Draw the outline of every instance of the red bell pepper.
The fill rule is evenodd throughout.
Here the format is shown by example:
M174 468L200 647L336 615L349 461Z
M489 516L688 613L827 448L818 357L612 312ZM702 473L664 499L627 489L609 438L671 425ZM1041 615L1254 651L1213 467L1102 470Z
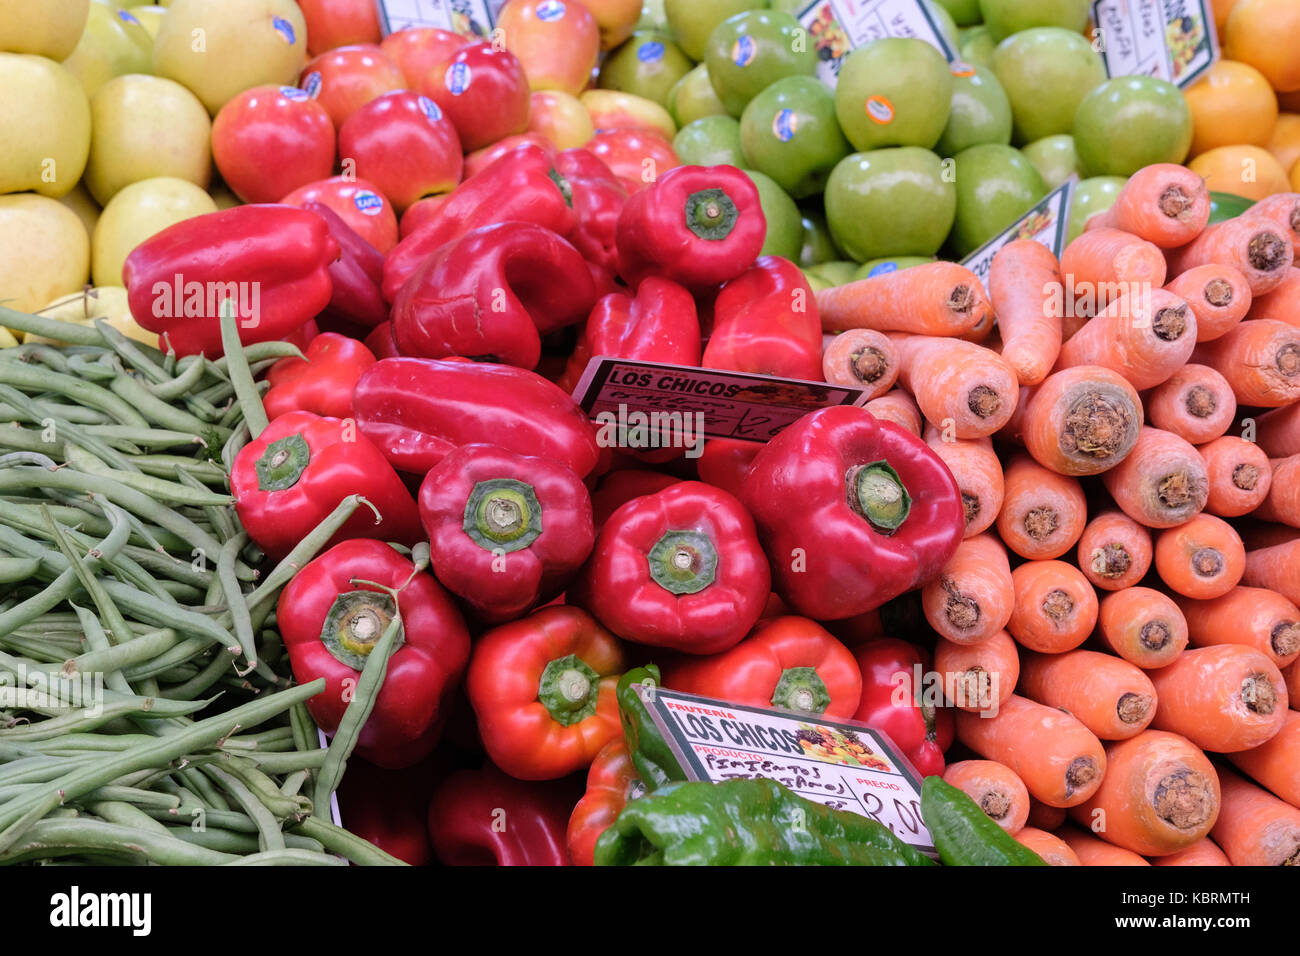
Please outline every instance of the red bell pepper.
M380 289L383 272L384 256L330 207L321 202L307 201L301 208L315 213L325 220L331 236L338 244L341 254L329 267L332 289L330 300L324 314L326 318L340 319L369 329L387 320L390 312Z
M567 846L570 859L574 865L594 866L594 850L597 839L615 820L627 803L645 793L646 789L632 764L624 739L615 739L605 746L592 763L587 776L587 790L574 809L567 826Z
M559 152L554 159L555 168L569 182L577 222L568 238L587 260L597 264L612 272L617 266L615 239L617 222L628 195L627 190L604 162L584 147Z
M343 419L352 416L352 393L362 372L376 361L375 356L365 345L354 339L334 333L321 333L312 340L305 351L305 360L290 356L276 362L266 374L271 387L264 398L264 406L268 416L273 419L292 411L309 411L318 415Z
M760 449L744 482L741 497L753 515L774 570L775 589L797 612L823 621L863 614L934 577L954 552L964 533L964 513L957 485L947 466L923 441L894 424L881 421L857 406L836 406L804 415Z
M740 497L743 482L755 458L764 445L757 442L714 438L707 441L696 463L700 480Z
M238 452L231 471L230 485L239 519L252 540L273 559L282 558L347 496L357 493L367 499L382 517L378 523L369 508L359 508L331 539L332 544L351 538L375 537L412 545L423 539L416 503L380 450L350 421L321 417L309 411L291 411L276 418L263 432Z
M372 710L361 730L355 753L382 768L408 767L426 757L437 743L452 694L469 658L469 631L451 599L429 573L417 573L412 562L383 541L364 539L345 541L315 558L300 570L280 594L276 617L296 680L301 683L324 677L326 689L306 702L317 725L327 734L335 733L367 657L394 617L400 612L403 642L389 660L386 675ZM374 586L380 585L396 592L396 605L392 595Z
M901 750L922 777L942 774L945 768L944 751L951 746L954 736L954 719L950 709L935 706L924 698L924 676L931 671L929 656L915 645L899 639L885 638L862 644L855 653L863 681L862 698L854 718L883 733Z
M534 369L541 355L541 336L583 320L597 298L591 274L581 254L557 234L527 222L504 222L476 229L447 244L426 259L398 293L392 309L393 334L401 354L431 358L458 355Z
M401 356L393 339L391 321L387 321L377 326L366 335L363 343L375 356L377 360Z
M426 258L446 244L478 228L507 221L532 223L559 235L570 233L576 223L569 184L555 169L547 152L539 147L527 145L508 152L487 168L462 182L439 207L430 222L400 241L388 255L384 264L383 294L392 303L403 285L414 275Z
M661 173L653 185L629 198L618 220L616 235L620 275L633 287L648 275L658 274L690 287L713 286L739 276L755 262L765 240L766 222L754 182L743 172L731 166L683 166Z
M624 469L611 472L603 477L591 497L594 523L598 532L613 512L632 499L658 492L680 481L677 476L641 469Z
M436 790L428 808L428 829L437 859L447 866L569 866L566 844L567 821L573 805L572 788L568 781L526 782L510 778L490 764L481 770L464 770L451 774Z
M562 592L590 552L594 538L590 498L583 481L570 469L556 460L520 455L491 444L466 444L451 451L426 475L419 493L419 511L431 547L431 567L442 584L470 604L482 620L494 623L515 619Z
M547 155L553 158L558 152L553 142L539 132L525 132L504 137L491 144L466 153L463 173L465 180L482 171L506 154L523 146L532 145L542 149Z
M656 493L633 499L617 510L603 526L592 555L567 598L592 612L603 624L625 640L697 654L716 654L740 643L759 618L770 591L770 572L750 516L735 496L700 482L678 482Z
M583 146L609 167L631 195L649 187L659 175L681 164L670 142L662 134L647 128L614 128L599 131Z
M488 440L515 453L556 459L583 478L594 469L600 455L595 432L587 417L568 394L533 372L505 365L410 358L381 359L362 374L353 396L353 407L361 432L378 446L395 468L422 476L456 446Z
M723 369L814 381L822 381L822 328L813 293L802 271L791 261L775 256L762 256L746 271L723 286L714 303L712 332L702 358L702 367Z
M816 622L803 617L791 616L763 620L748 638L726 652L702 658L682 658L668 662L663 668L663 687L737 703L761 707L773 706L803 713L849 718L857 711L862 691L862 678L852 653Z
M330 301L332 286L329 267L341 252L324 219L315 213L288 205L252 204L209 213L175 223L136 246L124 262L123 275L131 312L141 326L162 336L163 344L182 356L201 352L213 359L223 354L219 321L221 302L232 300L241 340L245 344L284 338L323 310Z
M495 764L510 775L525 780L555 779L586 768L605 745L622 734L615 691L618 678L628 665L620 642L585 611L572 606L549 606L523 619L496 627L479 638L473 649L466 685L485 749Z
M435 755L408 768L389 770L377 767L354 756L349 759L338 789L339 814L346 829L412 866L428 865L433 859L427 824L428 807L436 782Z

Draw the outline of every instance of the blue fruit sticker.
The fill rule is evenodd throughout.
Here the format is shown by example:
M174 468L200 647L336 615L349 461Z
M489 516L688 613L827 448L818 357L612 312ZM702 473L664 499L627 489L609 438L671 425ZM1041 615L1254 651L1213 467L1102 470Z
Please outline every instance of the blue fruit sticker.
M379 215L383 208L384 200L377 194L368 190L360 190L354 195L353 202L358 211L369 216Z
M898 270L897 262L881 262L868 271L868 277L873 277L894 272Z
M314 71L305 78L303 88L309 97L313 99L318 97L322 84L321 73Z
M665 48L664 44L658 41L650 41L640 46L637 52L637 57L640 62L646 63L657 62L663 59L665 52Z
M559 19L563 17L565 13L565 4L560 0L544 0L536 9L536 14L539 20L546 22L551 22Z
M755 43L749 35L742 35L734 42L731 54L731 58L734 64L740 67L745 67L753 60L756 52Z
M117 14L120 19L126 22L141 26L140 21L132 14L126 10L118 10Z
M296 87L282 86L279 89L281 95L286 99L297 102L301 101L305 101L309 99L309 94L304 90Z
M782 142L789 142L795 134L798 126L798 115L794 110L787 108L782 108L774 117L772 126L774 135Z
M453 95L461 95L469 87L472 77L471 69L467 63L457 62L449 66L445 75L445 84L449 92Z
M431 122L437 122L442 119L443 114L441 110L435 102L426 96L419 96L417 101L418 105L421 110Z
M291 46L295 43L296 36L292 24L280 17L275 17L272 21L272 25L275 30L281 34Z

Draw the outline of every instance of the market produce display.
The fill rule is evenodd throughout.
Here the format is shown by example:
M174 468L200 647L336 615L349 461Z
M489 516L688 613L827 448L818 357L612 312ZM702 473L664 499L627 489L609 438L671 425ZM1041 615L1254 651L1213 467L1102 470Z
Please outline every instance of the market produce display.
M924 866L1300 865L1300 46L1295 0L1228 0L1177 17L1143 64L1087 0L868 0L859 12L786 0L508 0L470 12L380 0L0 0L0 863L216 865L801 865Z

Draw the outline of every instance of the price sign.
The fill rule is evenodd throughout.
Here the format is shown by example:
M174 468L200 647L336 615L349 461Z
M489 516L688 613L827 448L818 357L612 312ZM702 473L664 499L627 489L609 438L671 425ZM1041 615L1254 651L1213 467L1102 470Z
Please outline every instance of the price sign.
M815 0L796 15L807 32L818 60L818 77L831 86L835 86L843 57L855 48L884 37L918 38L933 45L950 61L957 59L957 52L950 45L938 24L920 0Z
M1201 77L1219 57L1213 14L1206 0L1093 0L1092 11L1095 28L1095 44L1104 58L1108 76L1146 75L1164 79L1184 89Z
M960 263L975 272L987 290L989 271L993 257L1002 247L1018 239L1031 239L1049 248L1058 259L1064 250L1069 224L1070 204L1078 177L1072 177L1038 203L1013 224L975 251Z
M409 27L432 27L456 32L468 36L488 37L495 25L497 16L505 0L377 0L380 23L384 35Z

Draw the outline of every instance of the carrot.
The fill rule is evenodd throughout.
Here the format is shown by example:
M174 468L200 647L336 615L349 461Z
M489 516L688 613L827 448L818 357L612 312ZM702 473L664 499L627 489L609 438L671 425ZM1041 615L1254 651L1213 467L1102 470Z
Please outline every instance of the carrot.
M1268 495L1255 511L1253 516L1266 521L1278 522L1294 527L1300 527L1300 453L1286 458L1275 459L1270 461L1272 481Z
M934 656L935 671L941 675L946 700L958 709L979 713L995 714L1013 693L1019 677L1019 655L1015 643L1005 631L999 631L987 640L975 645L958 644L941 637L936 641Z
M1191 444L1170 432L1144 425L1132 453L1112 469L1102 475L1103 482L1118 506L1132 519L1150 528L1174 527L1203 511L1208 493L1208 477L1204 462Z
M1175 733L1149 730L1129 739L1106 746L1106 776L1088 801L1070 810L1070 816L1108 842L1142 855L1159 856L1181 850L1208 836L1220 812L1221 798L1218 775L1206 755L1188 739Z
M887 337L883 333L867 329L854 329L836 335L823 352L822 368L825 381L832 384L857 386L868 389L868 398L875 398L892 388L898 376L898 363L894 348Z
M1145 670L1162 668L1178 658L1188 643L1188 628L1182 613L1175 601L1158 591L1143 587L1132 587L1107 594L1101 599L1098 618L1101 641L1123 659Z
M1253 296L1260 296L1277 287L1285 276L1286 270L1292 265L1294 253L1288 234L1275 222L1266 216L1252 215L1249 211L1243 215L1208 226L1189 244L1166 252L1170 274L1177 275L1201 265L1212 264L1229 265L1237 269L1245 277Z
M1283 458L1300 453L1300 401L1284 407L1277 408L1260 415L1256 421L1257 438L1260 448L1271 458Z
M1231 644L1248 646L1268 657L1278 668L1285 668L1300 655L1300 608L1279 593L1265 588L1240 586L1213 600L1198 600L1182 599L1177 602L1186 619L1190 644L1198 647Z
M853 281L846 284L816 291L815 296L824 331L838 331L859 328L937 336L958 336L992 322L992 307L979 277L965 267L951 262L936 261Z
M1155 866L1232 866L1227 857L1208 837L1197 841L1186 848L1164 856L1153 857L1150 862Z
M1156 694L1150 680L1141 669L1113 655L1079 649L1060 654L1023 654L1021 661L1021 671L1017 691L1034 701L1070 712L1101 740L1126 739L1144 731L1156 712Z
M926 618L937 632L952 642L960 644L976 644L986 640L1005 627L1011 616L1014 593L1011 573L1005 548L993 535L982 534L964 540L938 574L922 588L921 601Z
M1133 852L1111 844L1099 839L1080 827L1067 824L1056 833L1074 852L1083 866L1151 866L1149 862L1141 856Z
M1180 526L1160 532L1155 544L1155 565L1160 578L1170 589L1183 596L1200 600L1209 600L1226 594L1238 584L1244 571L1245 549L1237 532L1225 520L1201 513Z
M996 522L999 534L1010 549L1021 556L1030 559L1058 558L1071 548L1079 538L1086 523L1086 499L1077 480L1046 469L1025 454L1019 453L1012 457L1004 472L1004 500Z
M1079 866L1083 865L1072 849L1059 837L1048 832L1031 827L1024 827L1013 836L1018 842L1032 850L1051 866Z
M925 441L945 463L956 479L962 500L965 519L965 536L969 538L985 531L994 521L1002 506L1004 494L1004 481L1001 462L989 438L962 440L954 438L947 440L940 429L928 425L924 433Z
M1264 790L1227 768L1220 770L1222 805L1218 820L1211 834L1213 839L1224 851L1233 866L1300 866L1300 810Z
M1153 547L1150 531L1116 509L1101 512L1088 522L1080 538L1077 553L1078 566L1093 585L1106 590L1114 591L1137 584L1147 573L1153 557Z
M1289 700L1293 700L1300 701L1300 660L1287 666L1283 671L1284 678L1288 691Z
M1058 262L1054 254L1041 243L1026 239L1011 242L999 249L992 259L988 280L990 297L1002 341L1001 354L1015 370L1021 385L1036 385L1046 377L1055 363L1062 343L1063 291Z
M1059 560L1026 561L1011 574L1014 590L1014 605L1007 629L1019 644L1031 650L1051 654L1059 654L1076 648L1088 638L1097 623L1099 608L1096 593L1087 579L1077 568Z
M1158 288L1164 284L1168 272L1165 257L1157 246L1136 235L1113 228L1099 228L1084 232L1067 246L1061 257L1060 272L1072 299L1073 311L1077 314L1094 315L1099 313L1118 297L1141 289Z
M1052 806L1067 807L1087 801L1099 786L1106 769L1105 753L1099 740L1076 718L1066 713L1012 694L993 717L960 710L956 713L957 739L982 757L1006 764L1021 777L1032 796Z
M922 435L922 415L915 401L904 389L894 388L883 395L866 402L863 407L874 416L879 419L897 424L918 437Z
M1198 346L1191 360L1213 367L1228 381L1239 405L1266 407L1280 407L1300 400L1300 328L1274 319L1258 319L1241 323L1217 340Z
M1196 317L1198 342L1209 341L1219 337L1234 327L1246 316L1255 302L1246 279L1240 271L1229 265L1207 264L1192 268L1175 277L1164 286L1166 290L1184 299Z
M1024 827L1029 813L1030 797L1024 782L1006 765L991 760L965 760L947 765L943 775L944 781L963 791L995 822L1009 834L1014 835Z
M1300 269L1293 265L1287 272L1282 282L1270 292L1253 299L1245 317L1249 319L1269 318L1285 322L1292 325L1300 324Z
M1287 542L1254 550L1247 551L1245 571L1241 582L1247 586L1268 588L1276 591L1300 607L1300 536Z
M1056 368L1061 369L1082 365L1099 365L1118 373L1140 391L1163 383L1188 361L1196 345L1196 319L1186 300L1164 289L1143 287L1140 291L1121 295L1062 345Z
M1221 517L1237 517L1253 511L1268 495L1272 480L1272 470L1268 458L1256 443L1233 436L1224 436L1196 448L1206 465L1208 484L1206 511Z
M912 394L926 419L960 439L984 437L1000 429L1013 413L1019 396L1018 381L1014 368L994 351L969 342L939 337L894 334L890 336L899 359L899 382Z
M1286 525L1259 521L1251 517L1237 521L1237 528L1242 537L1247 552L1290 542L1300 537L1300 530Z
M1040 465L1060 474L1076 476L1102 473L1112 467L1129 454L1136 442L1143 422L1143 407L1136 390L1119 374L1098 366L1081 365L1053 373L1038 386L1022 390L1016 413L1001 434L1022 442L1029 453Z
M1168 380L1151 390L1145 397L1145 407L1148 420L1152 426L1175 433L1194 445L1206 443L1223 435L1233 423L1237 406L1231 387L1225 378L1215 370L1204 365L1187 364L1173 374Z
M1049 832L1059 829L1068 820L1068 814L1065 808L1050 806L1038 800L1031 795L1029 814L1025 825Z
M1267 217L1277 223L1289 237L1295 254L1300 257L1300 193L1289 192L1285 193L1277 193L1257 202L1246 212L1250 215L1258 215Z
M1163 248L1172 248L1191 242L1206 226L1210 216L1210 198L1204 179L1183 166L1167 163L1148 165L1134 173L1120 190L1113 205L1107 210L1088 218L1084 229L1112 228L1125 231Z
M1300 711L1291 710L1286 714L1282 729L1268 741L1258 747L1228 755L1231 762L1255 782L1265 787L1294 807L1300 807Z
M1287 709L1288 697L1281 673L1267 656L1251 648L1232 643L1187 650L1168 666L1149 673L1160 702L1152 726L1159 729L1181 734L1203 749L1220 753L1229 753L1259 746L1280 731Z

